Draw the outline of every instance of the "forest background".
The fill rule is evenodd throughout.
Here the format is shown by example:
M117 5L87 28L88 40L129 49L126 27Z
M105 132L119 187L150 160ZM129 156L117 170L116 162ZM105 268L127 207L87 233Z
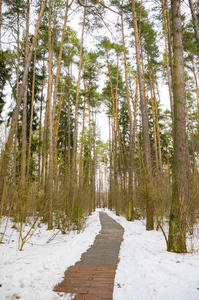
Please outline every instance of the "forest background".
M19 231L19 247L21 251L29 235L33 234L35 226L41 221L48 223L48 230L56 226L64 233L75 226L80 231L85 217L98 207L106 206L117 214L125 215L127 219L146 218L146 230L153 230L155 226L163 231L168 251L186 252L186 235L194 233L194 225L198 219L198 168L199 112L198 68L199 35L198 24L198 2L188 1L127 1L53 1L5 0L0 2L0 112L2 117L6 109L5 101L11 102L6 119L1 118L1 157L0 194L1 208L0 223L2 227L1 242L5 236L7 220L11 217ZM107 143L101 140L96 123L97 115L101 111L105 112L108 120L107 132L109 137ZM170 109L165 110L161 104L163 97L161 93L163 83L167 86ZM28 220L33 225L27 235L23 235L23 227ZM165 222L169 222L169 237L165 235L164 226ZM9 86L12 93L7 93Z

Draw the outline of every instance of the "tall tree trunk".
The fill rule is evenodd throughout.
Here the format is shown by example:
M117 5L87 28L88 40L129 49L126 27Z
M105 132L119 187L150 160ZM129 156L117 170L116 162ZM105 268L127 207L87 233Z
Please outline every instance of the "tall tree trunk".
M53 203L53 142L52 121L53 123L52 116L52 47L51 26L51 0L49 0L49 23L48 36L49 40L48 47L48 56L49 54L48 61L48 91L47 100L49 109L48 114L49 112L48 121L49 119L48 125L48 129L49 129L48 133L49 153L49 168L48 172L47 189L47 193L48 197L47 202L48 200L48 230L52 229L53 225L53 213L52 209Z
M117 101L115 101L115 96L114 94L112 81L111 77L111 73L109 61L109 54L107 48L106 50L107 62L107 66L109 78L111 94L112 105L113 109L113 118L117 119L116 120L118 134L120 138L119 141L121 139L125 156L126 160L127 158L126 148L125 146L122 134L120 127L119 120L118 122L117 105Z
M70 135L71 127L71 118L70 113L71 115L71 109L70 94L72 83L72 64L71 67L71 73L69 73L69 65L68 68L69 84L68 101L68 116L67 120L68 134L68 140L67 138L68 144L68 150L67 163L68 161L67 168L67 172L68 184L69 196L71 199L72 192L71 169L71 133Z
M92 124L91 117L91 111L90 100L88 103L88 108L89 122L88 120L89 124L89 148L88 152L89 150L88 156L89 154L89 168L88 166L89 170L89 174L90 182L88 178L88 180L87 185L88 183L90 188L89 195L89 199L91 196L91 182L92 178L91 180L92 172L92 131L91 122Z
M106 57L109 80L112 104L112 111L113 109L112 115L112 119L110 115L109 120L109 138L110 164L110 190L109 205L111 210L115 204L116 208L117 206L117 202L115 197L117 197L115 190L116 190L116 184L114 178L116 164L115 163L115 156L113 151L114 147L115 138L117 134L116 132L118 132L118 136L120 137L123 142L124 150L125 152L125 147L122 134L120 128L117 112L117 94L118 86L119 66L119 58L117 55L117 77L116 92L114 96L114 92L113 85L111 75L111 70L109 62L109 54L108 49L105 49L106 53ZM112 135L111 132L111 127L112 129ZM119 142L120 144L120 140L119 138Z
M88 185L87 179L86 182L86 187L85 184L85 177L83 176L87 176L84 173L84 137L85 123L85 119L86 101L86 90L85 79L83 83L84 87L84 103L83 108L82 125L81 142L80 146L79 165L79 177L78 196L78 208L81 202L83 198L84 200L84 188L87 189ZM87 190L87 201L91 200L90 199L89 194L90 191ZM85 202L84 203L84 208L88 209L87 208L87 206ZM88 179L90 177L89 175ZM90 160L89 163L90 165ZM78 220L79 222L79 217ZM89 149L90 151L90 148Z
M79 172L80 176L79 181L81 183L80 186L83 190L83 186L84 178L83 180L84 175L83 168L83 154L84 138L85 121L85 116L86 100L86 90L85 79L84 82L84 98L83 113L82 122L83 120L82 126L81 143L80 151L80 155ZM90 118L90 114L89 112L89 116ZM90 127L90 123L89 121L89 125ZM89 111L90 113L90 108ZM89 149L90 151L90 146Z
M15 186L16 183L16 175L17 159L17 139L18 127L18 123L17 123L15 128L14 139L14 146L13 161L13 168L12 181Z
M80 88L81 70L82 62L83 50L84 32L85 22L86 12L86 8L84 8L83 22L82 27L81 41L80 52L79 64L78 77L76 94L75 109L75 116L74 135L73 151L72 164L72 186L73 184L72 191L72 199L73 197L72 204L72 212L73 214L74 200L74 189L76 181L76 160L77 148L78 130L78 112L79 94Z
M39 181L41 184L42 187L43 185L43 171L44 165L42 149L42 117L43 109L44 91L44 79L45 71L44 58L43 60L43 64L42 73L43 77L42 81L41 98L40 112L39 129L39 166L38 170L39 176Z
M114 165L114 197L116 205L116 215L119 215L119 211L120 209L118 201L119 200L118 193L118 158L117 154L118 146L117 140L118 141L117 127L118 113L118 93L119 75L119 56L117 53L117 77L116 84L115 99L114 103L115 117L113 123L113 145L114 153L113 151Z
M154 96L152 84L151 68L150 64L149 55L147 55L148 59L148 64L149 80L150 85L151 99L152 116L153 120L153 135L154 143L154 147L156 162L156 171L158 171L159 167L158 155L157 146L157 142L156 125L155 111L154 104L154 98L155 98Z
M74 138L73 155L73 167L75 167L76 161L75 163L76 159L77 141L78 135L78 109L79 97L80 85L81 67L82 63L83 45L84 29L85 23L86 9L84 9L84 13L82 29L81 43L80 52L79 67L78 76L77 89L76 94L75 111L75 119L74 134Z
M196 162L195 153L194 138L193 123L192 114L193 116L192 112L190 112L191 120L191 125L190 123L189 116L189 112L187 103L187 99L186 101L186 111L187 123L188 131L190 136L190 140L192 156L192 168L193 174L195 174L196 168Z
M129 92L128 76L127 71L127 62L126 53L125 42L123 20L123 10L121 7L121 16L122 36L123 51L124 57L124 65L125 75L126 91L127 97L128 111L130 127L130 145L128 161L129 184L128 195L128 201L127 216L128 220L132 220L134 218L133 213L134 209L133 198L133 161L134 149L133 130L133 122L131 108L131 104Z
M171 111L173 111L173 115L172 128L174 133L174 101L173 97L174 83L174 71L173 56L172 39L171 35L170 20L170 15L168 3L168 0L164 0L164 4L166 12L167 24L167 30L168 36L167 40L168 44L169 56L170 70L171 78L172 96L172 103L170 104L171 106Z
M0 203L2 200L3 191L4 187L4 184L6 176L6 172L9 161L10 154L12 146L14 132L15 132L16 125L18 121L18 117L19 111L21 104L22 98L23 100L28 74L29 68L34 49L36 45L38 33L40 25L43 15L47 0L44 0L40 11L32 41L31 47L30 47L27 59L24 70L22 81L19 92L19 96L17 100L16 105L14 109L11 125L7 142L6 143L3 158L1 164L0 185Z
M199 91L197 76L195 71L194 62L193 63L193 69L192 67L195 81L196 94L197 104L197 111L198 115L197 120L197 125L199 129ZM199 130L198 131L198 142L199 140Z
M47 170L48 151L47 134L48 123L49 113L49 103L46 101L45 117L44 122L44 128L43 139L42 156L42 176L41 174L42 185L45 189L46 186Z
M19 38L20 36L20 29L19 22L17 22L18 24L17 23L18 28L17 33L17 62L16 79L16 103L18 102L19 92L19 75L20 57L20 48L19 50L20 42ZM13 183L15 186L16 181L16 177L17 159L17 144L18 126L18 117L17 119L14 130L14 154L13 161L14 159L13 166Z
M192 16L192 20L194 29L195 37L197 42L198 52L199 50L199 29L197 17L195 11L194 3L193 0L189 0L189 4Z
M192 112L190 112L190 119L192 120L189 120L189 113L187 104L187 100L186 102L186 106L187 120L188 130L190 134L190 140L192 156L192 171L194 181L197 175L197 164L195 154L195 150L194 135L194 131L193 120L192 116L193 116ZM193 234L194 232L194 224L196 221L196 211L197 211L193 203L191 203L189 209L188 216L188 220L189 226L188 224L189 230L189 234Z
M153 230L154 228L153 213L153 206L151 198L150 198L148 189L150 188L150 184L152 180L152 176L151 155L150 144L149 135L149 131L148 118L147 111L144 94L144 88L142 75L141 64L140 53L140 49L138 35L137 22L135 6L135 1L131 0L132 8L133 19L134 35L135 39L136 55L137 68L138 76L139 87L140 97L141 110L142 118L142 122L143 140L144 146L145 168L145 172L147 187L148 187L146 193L147 193L146 198L146 215L147 213L146 228L148 230Z
M172 70L170 73L169 62L169 54L170 52L170 64L172 67L171 71L172 69L173 71L172 53L170 47L171 42L170 39L170 26L168 22L167 13L167 7L165 7L165 3L167 5L166 1L164 0L162 0L162 7L164 24L164 28L165 44L166 61L167 65L167 74L169 91L170 105L171 111L172 125L173 131L174 129L174 116L173 99L172 80L171 76L172 72ZM170 49L169 52L169 53L168 54L168 49Z
M66 6L64 22L62 33L62 35L60 47L58 59L56 75L55 80L54 90L53 99L52 118L52 131L53 143L54 161L55 161L54 168L55 187L57 190L57 150L54 148L57 147L57 143L55 135L55 114L57 99L58 86L60 74L61 64L63 50L65 34L66 30L66 26L68 17L68 10L69 6L68 4L68 0L66 2ZM72 4L73 0L71 3ZM62 103L61 106L62 108Z
M53 134L54 140L54 146L53 144L54 150L54 173L55 189L57 192L58 186L58 174L57 169L58 165L57 160L57 148L58 138L59 128L61 112L62 107L64 99L64 94L65 90L66 82L64 83L63 81L63 86L61 88L61 94L59 98L57 111L55 123L54 128L54 136Z
M54 126L55 114L56 104L58 88L59 79L61 64L62 55L63 51L64 39L65 37L66 27L68 15L68 10L69 6L68 4L68 0L66 2L66 8L64 22L62 33L62 37L61 41L59 54L58 58L57 69L55 81L54 91L53 98L53 108L52 112L53 130L53 134L54 132Z
M93 127L93 162L92 166L93 164L92 175L92 197L91 199L92 211L95 211L95 197L96 199L95 193L96 195L95 190L95 185L96 169L96 110L95 113L95 119Z
M158 105L160 101L160 97L159 96L159 101L157 101L157 99L155 89L155 78L154 73L152 68L152 72L153 82L152 80L153 86L154 101L155 113L156 122L157 132L158 149L159 159L159 170L161 174L162 172L162 152L161 148L160 133L159 123L158 112ZM159 95L157 83L156 82L156 86L157 94Z
M113 168L112 148L111 135L112 137L111 132L111 117L109 114L109 148L110 164L110 190L109 194L108 209L112 210L113 206L113 178L112 174Z
M188 199L189 172L188 155L186 131L186 108L185 83L184 70L183 47L182 38L181 17L180 0L171 0L172 17L173 37L174 70L174 89L173 93L174 97L174 161L173 172L172 195L171 209L170 213L169 230L168 245L167 250L173 252L178 252L182 253L186 252L186 224L185 207Z
M30 168L31 154L32 136L33 117L34 107L34 103L35 85L35 76L36 58L36 50L35 48L34 58L33 67L33 71L32 88L31 106L30 127L29 130L28 152L27 159L27 179L30 175Z
M24 96L23 99L23 115L22 134L22 151L21 170L21 193L23 200L25 200L25 196L26 180L26 168L27 148L27 106L28 86L28 78L27 78ZM27 0L26 22L26 31L25 50L25 64L26 66L27 56L28 58L29 40L29 5L29 0Z

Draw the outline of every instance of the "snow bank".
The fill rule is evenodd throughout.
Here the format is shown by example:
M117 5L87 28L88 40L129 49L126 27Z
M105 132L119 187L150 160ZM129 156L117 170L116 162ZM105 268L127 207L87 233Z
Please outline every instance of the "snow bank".
M199 255L198 250L194 253L182 254L170 253L166 251L166 243L161 231L146 231L144 221L136 220L133 222L128 222L124 217L118 217L111 212L107 211L110 216L123 226L125 231L120 251L118 268L116 272L114 292L114 300L166 300L199 300ZM198 239L195 239L194 243L197 250L198 249ZM191 247L191 242L188 246Z
M3 241L5 243L0 245L0 299L2 300L6 299L41 300L47 299L45 300L64 299L58 296L58 294L52 291L54 285L61 281L65 271L68 267L76 263L80 258L82 253L86 251L93 243L96 235L100 231L101 227L97 211L88 217L85 230L78 235L75 231L63 236L57 229L48 231L46 225L42 224L40 228L37 229L32 237L24 246L23 251L18 251L18 242L19 234L16 229L11 229L13 223L9 222L5 237ZM50 239L51 241L47 243Z

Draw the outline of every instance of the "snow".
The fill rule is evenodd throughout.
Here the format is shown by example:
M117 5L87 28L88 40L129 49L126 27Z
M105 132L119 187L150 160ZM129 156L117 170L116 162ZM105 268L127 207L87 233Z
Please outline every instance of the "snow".
M166 243L162 233L159 231L146 231L144 221L136 220L133 222L128 222L124 217L118 217L111 212L107 212L110 216L123 226L125 230L119 256L120 261L116 272L114 294L113 296L114 300L119 300L123 299L128 300L157 300L161 299L166 300L199 300L199 251L193 253L181 254L171 253L166 251ZM198 238L196 238L194 242L197 251L199 249ZM189 245L191 248L192 244L190 241Z
M58 294L52 291L54 286L63 279L65 270L76 262L80 260L81 254L87 250L93 243L96 235L100 232L101 227L97 211L86 220L86 227L84 231L78 234L74 231L64 235L57 229L48 231L46 225L42 224L37 229L31 238L24 246L23 251L18 251L18 240L19 234L16 229L10 228L13 224L9 222L6 232L6 238L4 238L4 244L0 244L0 284L3 284L0 288L0 300L9 299L38 300L49 299L47 300L64 299L58 296ZM28 231L28 225L24 230ZM56 237L51 240L54 236ZM51 241L47 243L50 239Z
M113 212L106 210L106 213L114 219L124 227L124 235L122 244L120 250L118 267L116 273L113 300L165 300L169 299L176 300L199 300L199 247L198 230L192 239L188 241L189 248L192 252L185 254L170 253L166 251L166 244L163 236L160 231L146 231L145 228L144 220L136 220L133 222L129 222L123 217L116 216ZM5 236L2 244L0 244L0 286L0 300L8 299L39 300L71 299L70 294L63 297L52 291L54 286L62 280L66 269L80 259L82 253L84 252L93 244L96 234L98 234L101 228L98 215L98 210L87 218L85 229L80 233L73 231L63 236L57 229L46 231L46 225L42 224L36 230L33 235L24 246L23 251L18 251L18 238L19 234L16 229L12 228L13 223L9 221ZM46 243L52 236L54 238L48 243ZM28 225L24 230L28 231Z

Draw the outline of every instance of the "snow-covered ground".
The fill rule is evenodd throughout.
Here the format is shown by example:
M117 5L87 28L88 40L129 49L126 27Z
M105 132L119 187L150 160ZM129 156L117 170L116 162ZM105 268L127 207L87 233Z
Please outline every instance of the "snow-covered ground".
M16 229L11 228L12 224L10 223L6 232L6 236L3 240L4 244L0 244L0 286L0 300L8 299L37 300L47 300L62 299L56 293L52 291L54 285L61 281L65 271L69 266L74 265L76 261L80 260L81 254L87 250L93 243L96 235L100 232L101 227L97 211L87 219L85 230L79 234L76 232L70 232L70 234L63 235L58 229L54 230L48 231L46 225L40 223L40 228L38 228L30 239L24 246L23 251L18 251L18 244L19 234ZM26 232L28 229L27 225Z
M116 274L114 292L113 296L114 300L181 300L199 300L199 241L197 233L195 239L188 241L190 249L196 248L194 252L186 254L176 254L167 252L164 237L160 231L154 231L146 232L143 220L131 222L127 222L125 218L116 216L110 211L105 212L121 224L125 228L124 239L120 251L118 268ZM93 242L101 227L99 220L98 213L96 210L87 220L85 230L79 234L72 232L66 235L62 235L58 230L47 231L45 225L41 224L29 241L24 246L23 251L18 251L18 238L19 234L16 229L11 228L13 223L9 222L5 237L2 244L0 244L0 300L8 299L39 300L69 299L69 296L60 297L52 291L54 285L59 282L62 278L66 269L80 259L82 253L86 251Z
M121 246L119 255L120 261L116 272L114 292L113 296L114 300L178 300L199 300L199 234L193 239L188 241L189 250L195 246L195 252L193 253L182 254L170 253L166 251L166 243L162 233L159 231L146 231L144 221L136 220L133 222L128 222L124 217L118 217L111 212L107 212L110 216L123 226L125 230L124 235L124 240Z

